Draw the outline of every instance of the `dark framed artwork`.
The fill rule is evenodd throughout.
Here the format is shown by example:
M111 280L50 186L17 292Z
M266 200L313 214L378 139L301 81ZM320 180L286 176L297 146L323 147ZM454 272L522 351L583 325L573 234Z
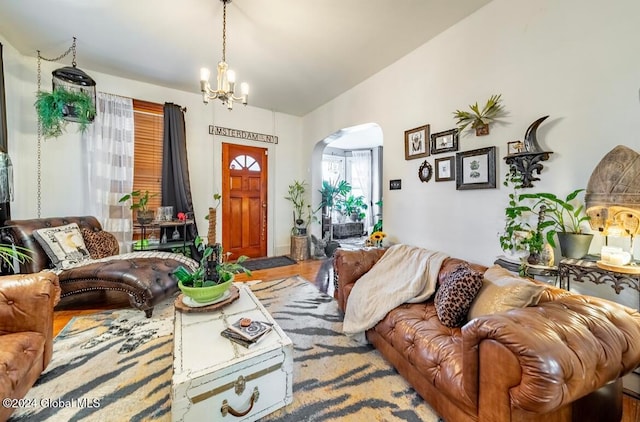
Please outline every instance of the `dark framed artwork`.
M458 151L458 129L452 129L446 131L435 133L431 135L431 154L437 154L441 153Z
M462 190L479 189L496 188L496 146L467 151L456 153L456 190Z
M415 159L429 156L430 154L429 146L430 132L430 127L429 124L405 131L405 160Z
M447 181L451 181L455 180L455 156L449 156L451 157L439 158L435 158L435 182Z
M431 179L433 172L432 167L425 159L419 168L418 173L418 175L419 179L423 182L427 182Z

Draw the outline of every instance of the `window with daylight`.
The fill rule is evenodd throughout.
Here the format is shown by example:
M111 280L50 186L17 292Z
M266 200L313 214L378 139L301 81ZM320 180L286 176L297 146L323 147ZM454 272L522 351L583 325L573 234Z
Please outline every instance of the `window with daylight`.
M148 206L149 210L156 210L161 204L162 159L163 155L163 132L164 118L163 111L164 105L135 99L133 100L134 118L134 172L133 191L139 190L143 192L147 190L152 194L158 194L149 200Z
M246 170L258 172L261 170L258 162L253 158L249 156L245 155L239 155L234 158L231 162L229 168L232 170Z

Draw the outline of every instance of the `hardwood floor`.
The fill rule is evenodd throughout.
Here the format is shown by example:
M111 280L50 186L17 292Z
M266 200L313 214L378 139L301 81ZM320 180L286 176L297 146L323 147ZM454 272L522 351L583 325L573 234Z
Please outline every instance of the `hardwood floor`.
M54 336L58 334L71 319L76 316L96 313L107 309L126 308L130 307L127 296L119 292L95 292L64 298L56 308L54 312ZM306 260L293 265L253 271L251 277L244 274L238 274L234 280L239 281L261 280L266 281L279 279L297 275L315 283L323 291L333 294L332 283L329 283L326 274L326 267L330 265L331 260Z
M236 281L260 280L264 281L275 280L292 276L298 275L314 283L321 290L333 295L333 283L330 270L331 260L306 260L293 265L263 270L253 271L251 277L241 274L236 277ZM77 298L71 297L61 302L54 313L54 336L75 316L95 313L107 309L129 307L128 299L123 295L116 292L109 294L81 295ZM621 422L640 422L640 401L625 394L623 398L623 417Z

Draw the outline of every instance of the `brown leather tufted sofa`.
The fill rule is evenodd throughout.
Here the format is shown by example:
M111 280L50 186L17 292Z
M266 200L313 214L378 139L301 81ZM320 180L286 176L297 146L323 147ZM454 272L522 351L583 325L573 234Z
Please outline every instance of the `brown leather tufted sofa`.
M60 297L60 289L57 276L51 272L43 272L35 274L15 275L0 277L0 399L22 399L50 362L53 345L53 310ZM0 411L0 421L6 420L14 409L13 403L3 401Z
M440 323L432 300L416 304L404 304L389 312L384 319L366 333L368 339L443 419L449 422L478 421L498 422L507 421L598 421L620 421L622 414L622 377L640 364L640 313L612 302L592 297L575 294L549 286L538 306L483 316L470 321L460 328L447 328ZM385 250L373 249L350 251L339 249L335 256L336 298L343 312L350 292L359 277L366 273L383 254ZM443 264L439 274L440 281L462 260L449 257ZM484 271L486 267L471 264L474 268Z
M155 305L178 290L177 282L172 275L173 270L183 263L170 256L175 254L165 254L165 257L117 259L104 262L99 261L79 267L62 270L58 275L62 291L61 297L92 291L109 290L125 292L128 296L131 306L144 311L147 317L151 317ZM47 218L22 220L8 220L5 224L4 233L5 241L13 241L16 245L30 249L33 260L20 265L20 273L35 273L52 267L50 259L34 238L33 231L42 228L60 226L76 222L80 228L88 228L94 230L102 230L101 225L95 217L89 216L79 217Z

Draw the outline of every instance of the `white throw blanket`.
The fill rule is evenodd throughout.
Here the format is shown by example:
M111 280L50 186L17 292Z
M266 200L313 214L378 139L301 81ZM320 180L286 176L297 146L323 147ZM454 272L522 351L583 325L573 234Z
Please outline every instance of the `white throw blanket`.
M353 337L360 342L365 342L364 332L375 325L384 318L389 311L404 303L417 303L427 300L435 293L438 274L442 263L448 256L443 253L407 245L399 244L390 247L372 268L360 278L354 286L348 298L343 325L343 332Z

